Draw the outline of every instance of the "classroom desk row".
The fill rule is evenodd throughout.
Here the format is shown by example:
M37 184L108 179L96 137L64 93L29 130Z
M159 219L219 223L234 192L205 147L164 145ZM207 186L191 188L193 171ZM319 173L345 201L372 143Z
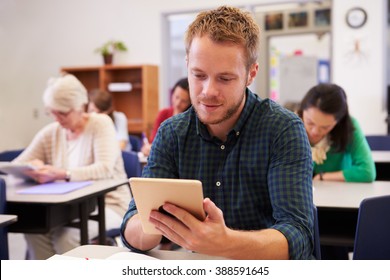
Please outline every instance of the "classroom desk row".
M106 259L116 254L129 252L129 249L122 247L118 247L98 245L83 245L69 251L62 255L65 256L86 259L84 258L93 259ZM144 253L146 254L144 255L154 258L162 260L225 260L225 258L196 253L191 252L187 251L173 251L153 249ZM126 259L126 254L121 256L121 259ZM129 255L132 259L137 258L137 256ZM51 259L61 259L61 257L58 258L54 257ZM138 259L143 259L141 254Z
M80 228L81 246L88 243L88 233L87 222L89 215L98 205L99 237L100 244L104 244L105 238L104 203L104 195L122 185L127 184L127 180L106 180L96 181L91 185L69 193L57 195L41 195L19 194L18 190L28 187L25 183L14 184L7 181L7 214L18 215L18 221L7 226L10 232L33 233L45 233L54 227L66 225L75 219L80 219ZM315 181L313 195L318 211L321 245L334 245L353 246L359 206L361 201L365 198L377 196L390 195L390 181L376 181L372 183L352 183Z
M357 220L358 212L361 201L366 198L379 196L390 195L390 182L386 181L378 181L371 183L350 183L342 182L314 181L313 195L314 203L317 207L321 245L346 246L353 247ZM104 259L114 254L121 252L128 252L128 248L123 248L103 246L87 245L71 250L63 255L68 256L83 258L87 257L91 258ZM215 259L215 257L185 252L179 252L152 250L146 254L159 259Z
M342 182L314 181L313 199L318 211L318 215L320 238L321 245L346 246L353 247L359 207L362 200L366 198L381 196L390 195L390 181L376 181L372 183L350 183Z
M390 163L390 151L373 151L371 152L374 162L377 163Z
M377 174L376 180L381 180L390 181L390 151L372 151L372 156L375 163L376 171L376 176Z
M80 235L81 245L88 244L88 221L91 212L95 210L97 205L98 210L95 218L98 222L99 226L99 244L105 244L105 194L123 185L128 183L127 179L113 180L103 180L95 181L90 185L74 191L62 194L22 194L17 192L34 184L16 180L7 176L6 180L7 188L6 199L7 197L7 214L18 215L18 221L8 226L8 232L31 233L46 233L55 227L69 225L76 219L80 221L74 225L80 228Z

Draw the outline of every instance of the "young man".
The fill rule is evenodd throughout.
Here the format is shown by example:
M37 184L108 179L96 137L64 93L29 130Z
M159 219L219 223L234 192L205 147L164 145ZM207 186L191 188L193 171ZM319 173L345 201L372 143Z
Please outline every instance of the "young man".
M143 173L144 177L178 178L197 179L202 181L205 198L203 207L208 216L202 222L186 211L167 202L163 208L177 219L153 210L150 219L162 235L150 235L143 233L134 201L130 204L122 225L122 237L127 247L139 250L148 250L158 245L163 235L183 248L200 253L237 259L312 259L313 241L312 190L312 164L310 146L302 123L297 116L269 100L262 100L247 88L253 81L258 71L257 59L259 40L259 29L251 15L236 8L223 6L215 10L200 13L186 32L186 58L192 107L184 113L171 118L160 127Z

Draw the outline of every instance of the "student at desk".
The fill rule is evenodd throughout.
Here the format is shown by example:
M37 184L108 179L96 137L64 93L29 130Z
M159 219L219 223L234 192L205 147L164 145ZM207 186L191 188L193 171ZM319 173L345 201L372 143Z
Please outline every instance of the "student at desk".
M298 114L303 120L310 143L312 147L312 153L314 165L314 180L325 180L355 182L371 182L375 180L376 173L375 166L368 143L356 119L352 118L349 114L347 102L347 97L344 91L340 86L333 84L320 84L310 89L301 102Z
M171 117L187 110L191 105L189 93L189 89L188 78L183 78L178 80L174 86L172 90L171 103L171 107L165 108L159 112L154 124L152 132L150 136L149 141L144 141L143 145L141 149L142 153L146 156L148 156L150 152L151 147L151 143L152 143L162 122Z
M130 203L129 209L124 218L121 233L126 246L140 250L148 250L158 245L163 236L182 247L198 253L235 259L308 259L313 257L313 230L312 165L310 147L302 122L296 114L290 112L268 99L263 100L248 89L258 73L257 57L259 44L259 28L251 14L236 8L223 6L216 9L200 13L189 27L186 36L186 59L192 107L183 113L170 118L161 125L154 140L147 164L143 170L143 177L200 179L202 183L204 196L203 206L207 216L204 221L199 221L187 211L167 202L162 208L177 218L153 210L149 219L162 234L147 234L142 231L141 224L134 200Z
M116 132L116 136L120 146L121 150L127 151L131 151L131 145L129 141L128 128L128 121L126 116L123 112L115 111L113 108L112 100L112 96L109 92L98 89L93 89L88 94L89 99L88 108L88 112L93 112L107 114L112 120L114 124Z
M31 172L30 176L39 183L44 183L59 180L73 181L94 180L115 178L119 179L126 178L123 162L119 146L115 137L115 130L110 118L104 114L89 114L84 111L88 101L86 89L77 78L70 74L57 78L51 78L43 95L44 105L55 121L41 129L36 135L29 146L13 161L18 162L28 162L38 167L36 171ZM28 248L28 256L32 259L46 259L55 254L61 254L80 245L80 236L78 228L61 227L44 234L25 234ZM130 193L127 186L123 186L106 195L106 228L117 228L121 221L130 199ZM89 236L96 236L98 231L96 222L91 222Z

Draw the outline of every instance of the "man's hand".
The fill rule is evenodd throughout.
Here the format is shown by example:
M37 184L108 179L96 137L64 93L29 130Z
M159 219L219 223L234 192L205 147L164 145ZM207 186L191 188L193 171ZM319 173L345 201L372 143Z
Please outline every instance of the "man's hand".
M212 255L220 255L226 246L229 230L225 224L222 211L209 199L207 197L202 204L207 215L205 221L200 221L187 211L172 204L166 203L163 207L164 210L174 216L175 218L170 217L161 213L158 211L151 211L150 220L163 235L173 242L188 250L194 251L200 253Z

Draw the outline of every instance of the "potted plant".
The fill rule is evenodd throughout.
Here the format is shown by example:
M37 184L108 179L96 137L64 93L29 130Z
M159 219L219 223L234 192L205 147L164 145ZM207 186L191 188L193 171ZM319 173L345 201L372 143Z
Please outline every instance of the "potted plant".
M127 51L127 48L123 41L117 41L111 40L107 42L100 47L96 49L96 52L100 53L103 57L104 63L107 64L112 64L113 58L114 53L120 51Z

